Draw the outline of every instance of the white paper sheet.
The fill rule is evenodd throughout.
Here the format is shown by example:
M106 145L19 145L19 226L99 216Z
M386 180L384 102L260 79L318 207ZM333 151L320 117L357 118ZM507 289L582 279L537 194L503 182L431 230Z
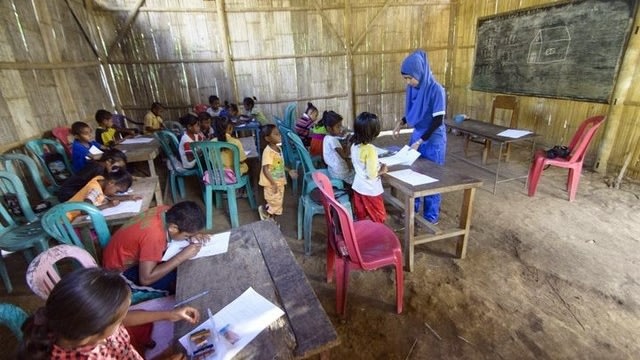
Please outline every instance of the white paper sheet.
M405 170L394 171L387 174L400 180L410 184L414 186L432 183L438 181L438 179L433 178L429 176L416 172L410 169L403 169Z
M93 155L96 155L103 154L103 151L98 148L94 145L92 145L89 150L89 153Z
M136 214L140 212L142 207L142 200L129 200L120 202L117 206L108 208L101 210L101 213L106 217L112 215L122 214L127 213L136 213Z
M375 150L377 154L379 157L384 155L388 153L389 151L386 149L378 147L374 145Z
M192 258L193 259L221 254L227 252L229 242L230 232L226 232L215 234L209 236L209 241L201 247L197 255ZM180 252L185 247L189 245L189 241L185 240L180 241L171 241L168 246L168 247L163 256L162 261L166 261L170 259Z
M141 144L148 143L153 141L153 138L147 137L140 137L136 138L126 139L120 143L125 145L128 144Z
M410 148L409 146L405 145L402 149L395 154L391 156L382 158L379 159L379 162L388 166L399 165L399 164L404 165L411 165L420 156L419 152Z
M217 335L216 352L205 359L227 360L232 358L264 329L284 314L282 310L251 288L248 288L245 292L213 316L213 319L208 319L190 332L179 339L179 341L190 355L194 350L193 345L189 339L191 333L207 328L212 330L215 326L216 333L221 329L227 325L239 336L239 340L233 345L226 340L223 336Z
M523 130L509 129L496 134L499 136L507 137L512 138L519 138L528 134L532 133L531 131Z

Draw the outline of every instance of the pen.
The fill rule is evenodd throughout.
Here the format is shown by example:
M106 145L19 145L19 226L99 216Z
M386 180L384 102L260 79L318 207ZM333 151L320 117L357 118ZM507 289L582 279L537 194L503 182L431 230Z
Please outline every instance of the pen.
M175 304L174 307L175 308L186 304L207 294L208 294L209 290L208 290L203 291L203 292L190 297L182 301Z

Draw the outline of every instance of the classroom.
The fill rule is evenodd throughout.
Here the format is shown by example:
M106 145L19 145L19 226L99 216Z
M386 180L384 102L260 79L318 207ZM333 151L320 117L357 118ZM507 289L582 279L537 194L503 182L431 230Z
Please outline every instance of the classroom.
M640 354L640 221L640 2L636 0L71 0L37 1L0 0L3 19L0 53L0 341L6 346L0 359L95 355L99 358L154 359L326 359L634 359ZM49 348L38 347L43 333Z

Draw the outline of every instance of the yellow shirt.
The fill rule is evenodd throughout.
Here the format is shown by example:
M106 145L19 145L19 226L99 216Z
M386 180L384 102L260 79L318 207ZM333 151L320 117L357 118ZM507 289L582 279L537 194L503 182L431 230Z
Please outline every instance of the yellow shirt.
M161 128L163 124L163 120L159 115L155 115L152 111L150 111L145 115L144 119L145 133L150 133L145 129L148 127L153 128L151 129L157 130Z
M264 173L264 166L268 166L268 170L270 174L273 179L278 185L282 185L286 184L286 171L284 161L282 156L281 149L278 148L279 151L274 150L268 145L263 152L262 161L262 165L260 173L259 186L271 186L271 183Z
M84 202L88 200L90 202L94 205L97 206L103 205L107 201L107 197L104 195L103 190L99 182L105 178L102 176L96 176L89 181L89 182L66 202ZM70 221L73 221L81 213L78 211L67 212L67 216Z
M248 171L248 166L245 162L247 157L242 144L238 139L231 136L231 135L227 134L227 142L234 145L238 147L239 152L240 170L241 174L246 174ZM230 151L223 151L221 154L221 158L223 162L225 168L232 169L233 163L233 153Z

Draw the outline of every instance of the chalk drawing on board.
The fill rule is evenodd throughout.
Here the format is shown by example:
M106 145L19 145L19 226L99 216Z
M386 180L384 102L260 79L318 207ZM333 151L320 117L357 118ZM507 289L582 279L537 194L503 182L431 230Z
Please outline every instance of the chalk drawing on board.
M565 26L546 28L538 30L530 44L527 62L530 64L545 64L559 62L564 62L567 56L571 40L571 36L567 27Z

